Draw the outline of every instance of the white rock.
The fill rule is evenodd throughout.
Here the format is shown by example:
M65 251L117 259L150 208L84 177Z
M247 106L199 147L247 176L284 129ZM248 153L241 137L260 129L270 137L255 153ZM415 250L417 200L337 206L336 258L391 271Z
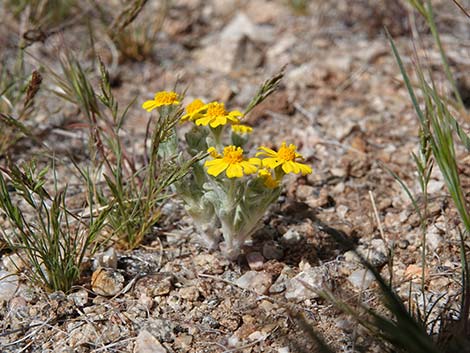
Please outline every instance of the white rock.
M349 210L350 209L346 206L344 205L340 205L336 207L336 212L341 219L344 219L346 215Z
M440 235L441 231L435 225L431 225L426 233L426 245L433 251L437 250L437 249L440 245L442 242L442 236Z
M368 288L375 278L372 272L368 270L364 269L358 269L351 273L352 274L348 277L348 281L354 286L359 289L364 289Z
M248 338L251 341L256 341L265 339L267 336L267 334L263 333L260 331L255 331L249 335Z
M167 351L155 337L147 331L143 329L137 337L133 353L166 353Z
M290 353L289 347L287 346L285 347L281 347L277 349L278 353Z
M85 305L88 301L88 292L85 290L79 290L79 291L72 293L68 295L68 299L69 299L73 300L74 304L79 307L81 307Z
M268 290L272 283L272 276L264 271L260 272L254 271L248 271L239 278L235 282L239 287L252 290L259 294L265 294Z
M288 229L286 233L283 234L282 238L282 242L286 244L295 244L301 241L302 237L302 236L298 231L291 228L289 229Z
M235 347L239 344L240 340L238 336L235 334L233 334L233 335L229 337L228 341L228 345L231 347Z
M236 41L240 40L244 35L255 41L266 42L271 42L273 39L273 28L270 26L264 26L256 25L243 13L238 13L229 24L227 24L220 34L220 39L224 41Z
M117 253L114 247L112 247L103 252L96 255L93 264L93 269L96 269L100 267L116 269L117 267L118 260Z
M0 302L4 301L8 301L13 298L18 288L19 284L17 275L3 270L0 270Z
M443 181L442 181L431 179L428 184L427 189L428 193L432 194L433 193L441 192L445 184Z
M286 299L292 299L298 301L309 299L318 298L319 296L317 292L330 287L328 277L328 271L326 267L320 266L309 268L301 272L289 281L287 283L285 294Z
M267 49L266 56L268 62L275 66L281 66L290 62L291 56L290 58L289 50L296 44L297 38L293 35L288 34L282 37L275 42L271 47Z

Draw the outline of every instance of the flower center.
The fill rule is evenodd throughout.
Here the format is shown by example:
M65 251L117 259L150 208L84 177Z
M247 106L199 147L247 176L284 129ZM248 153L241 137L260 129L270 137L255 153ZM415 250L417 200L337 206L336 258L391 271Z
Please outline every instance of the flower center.
M239 163L243 161L243 151L240 147L230 146L229 146L224 148L224 155L223 159L226 163L230 164L234 164Z
M287 147L284 143L280 148L277 154L279 158L285 161L291 161L295 160L295 148Z
M161 91L163 92L158 92L155 96L155 101L164 105L169 105L174 103L177 102L178 98L178 97L177 93L173 92Z
M204 105L203 101L199 99L195 99L194 101L189 104L186 108L186 111L190 114L195 112L200 109L200 108L204 106Z
M224 104L223 103L213 102L208 104L208 108L207 111L206 116L213 118L215 118L219 116L223 116L227 115Z

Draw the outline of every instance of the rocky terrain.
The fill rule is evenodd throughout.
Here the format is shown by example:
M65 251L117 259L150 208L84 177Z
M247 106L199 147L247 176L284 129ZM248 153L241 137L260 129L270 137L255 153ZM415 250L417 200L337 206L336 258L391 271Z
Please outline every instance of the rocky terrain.
M294 317L300 312L337 352L380 351L380 345L350 317L319 296L315 290L327 289L354 307L362 303L382 311L376 283L370 273L361 266L353 252L345 250L336 237L346 237L387 279L392 273L394 287L407 306L420 307L424 294L436 317L444 308L451 309L460 290L460 253L457 232L458 218L437 167L429 185L429 227L427 231L426 292L421 294L422 253L420 222L405 192L388 171L396 173L416 195L420 192L411 153L419 148L418 124L405 87L382 27L388 27L410 71L413 52L409 8L398 1L306 1L306 8L295 8L295 1L189 0L171 1L149 57L131 60L118 53L105 37L96 36L96 50L109 69L115 84L113 91L123 106L137 96L137 103L132 106L128 126L139 149L148 117L139 105L158 91L178 87L186 90L186 99L221 100L232 109L244 108L262 82L285 66L285 76L279 90L254 110L245 121L255 128L249 144L276 147L283 141L296 144L314 172L307 177L289 178L279 200L264 217L264 224L236 262L227 261L218 251L208 251L200 245L192 219L185 213L180 200L173 198L165 205L162 220L140 247L129 252L114 246L99 251L88 263L80 282L71 293L46 293L26 281L21 273L0 279L1 352L278 352L314 352L314 345ZM59 156L72 151L86 164L83 135L72 124L81 118L72 106L58 106L57 99L45 90L40 92L34 124L47 144L53 145ZM92 55L86 48L86 25L78 21L28 47L27 67L38 68L44 64L57 69L57 54L66 47L77 52L84 64L91 63ZM470 63L462 54L470 43L462 15L447 3L437 17L445 45L457 78L468 72ZM24 27L3 8L0 47L6 62L14 60L15 47ZM420 50L426 50L426 66L440 78L439 57L424 25L416 18L416 27L422 31ZM163 2L151 1L136 21L144 24L157 20ZM40 152L39 146L22 141L12 157L18 162ZM12 264L17 254L2 250L0 277L18 272ZM469 186L470 169L462 163L463 184ZM460 149L461 161L469 157ZM72 190L76 180L66 180ZM53 85L45 73L45 85Z

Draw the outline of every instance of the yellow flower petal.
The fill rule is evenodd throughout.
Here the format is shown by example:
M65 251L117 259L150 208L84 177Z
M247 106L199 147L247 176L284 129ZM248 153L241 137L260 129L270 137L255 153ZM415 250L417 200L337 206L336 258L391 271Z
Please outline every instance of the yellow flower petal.
M157 107L156 102L152 100L148 100L150 101L147 101L142 104L142 108L150 112Z
M300 170L299 169L294 162L290 161L282 163L282 168L283 170L286 174L291 173L299 173Z
M206 126L211 122L211 118L209 117L202 117L204 118L200 118L195 121L196 125L201 126L199 125Z
M247 175L256 173L258 169L258 168L256 165L252 164L249 162L242 162L241 165L243 166L243 170Z
M273 150L269 148L262 146L257 149L263 150L261 151L263 152L259 152L255 155L258 156L264 156L273 157L277 157L277 153Z
M217 160L207 161L205 162L205 166L208 167L207 172L208 174L213 176L216 177L225 170L229 167L229 164L225 162L221 159L215 159Z
M155 100L150 100L145 102L142 104L142 108L150 112L152 110L158 107L162 106L178 104L180 103L178 94L174 92L170 91L160 91L155 94L154 99Z
M222 157L217 151L215 147L209 147L207 151L211 157L216 158L220 158Z
M227 177L232 178L236 177L239 178L243 177L243 170L240 164L230 164L228 167L226 172L227 176Z
M210 123L209 125L213 128L215 128L219 126L220 125L225 125L227 121L227 119L225 117L221 116L214 118Z
M311 174L312 172L312 168L304 164L298 163L298 165L303 176L304 175Z
M283 162L276 158L266 158L262 160L262 164L263 166L271 169L275 169L278 166L282 164L282 163Z
M243 156L243 148L232 145L224 148L223 156L219 155L214 147L209 147L208 152L214 159L209 161L206 161L204 165L208 169L207 171L209 175L218 176L222 171L226 170L227 177L232 178L241 178L245 173L246 175L256 173L261 163L260 159L256 158L245 159Z
M181 121L184 121L189 120L193 121L197 119L201 116L201 113L206 109L206 104L200 99L195 99L186 107L186 111L187 113L181 117Z
M287 174L288 173L301 173L304 175L309 174L313 171L310 167L301 163L297 162L297 160L303 160L303 157L300 153L296 152L297 147L291 143L288 147L285 142L282 142L281 146L277 152L263 146L259 147L260 152L257 153L256 156L263 156L268 157L263 159L262 163L264 167L273 169L281 166L282 171Z

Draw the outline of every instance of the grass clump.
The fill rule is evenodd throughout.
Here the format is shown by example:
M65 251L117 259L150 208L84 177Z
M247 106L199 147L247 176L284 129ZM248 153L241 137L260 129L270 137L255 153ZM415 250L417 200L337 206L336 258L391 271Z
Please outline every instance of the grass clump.
M49 291L61 291L68 292L80 277L82 263L86 255L93 252L95 242L105 224L107 212L103 211L94 216L95 212L92 202L88 204L91 217L86 221L69 209L66 203L67 187L59 191L56 182L53 196L45 189L46 177L49 172L49 167L39 168L35 162L30 162L19 168L12 164L0 172L0 208L6 216L12 228L11 233L6 230L2 230L2 236L11 249L17 251L22 263L26 264L30 268L26 273L30 280ZM57 183L57 177L54 171L54 179Z
M164 201L172 194L168 190L171 185L188 173L191 166L201 156L196 156L184 162L176 153L164 153L165 145L175 140L175 127L183 112L180 108L166 110L157 116L150 118L147 127L143 153L138 154L134 149L125 147L130 141L131 137L124 127L132 102L121 111L112 91L108 72L102 62L100 66L100 90L96 91L89 80L88 75L77 60L67 55L62 61L63 74L54 74L55 80L62 92L57 95L78 106L87 118L89 155L92 162L91 167L86 169L76 164L87 185L91 188L90 192L101 207L109 208L108 220L113 230L112 238L123 247L129 249L137 247L160 218L160 211Z

